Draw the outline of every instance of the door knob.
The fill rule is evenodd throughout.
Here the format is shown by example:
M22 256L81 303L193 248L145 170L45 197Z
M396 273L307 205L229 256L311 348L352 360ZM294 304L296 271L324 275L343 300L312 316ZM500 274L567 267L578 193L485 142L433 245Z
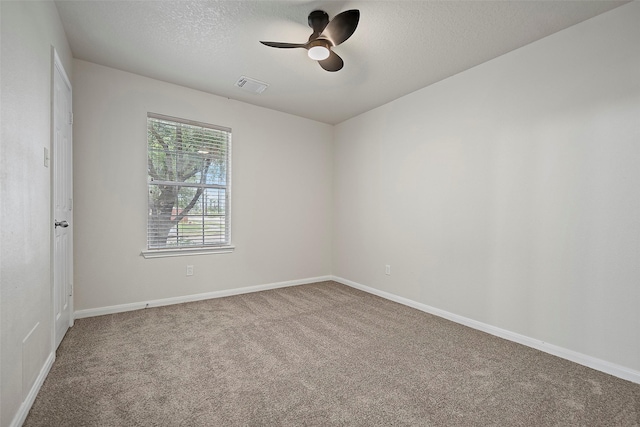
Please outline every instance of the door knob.
M61 227L65 228L69 226L69 223L65 220L61 221L55 221L54 225L56 226L54 227Z

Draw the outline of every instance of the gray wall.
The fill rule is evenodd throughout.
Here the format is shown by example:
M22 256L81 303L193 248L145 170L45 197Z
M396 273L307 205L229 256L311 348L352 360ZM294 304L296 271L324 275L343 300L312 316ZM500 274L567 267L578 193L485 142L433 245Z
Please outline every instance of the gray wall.
M640 264L640 25L640 4L635 1L421 90L336 126L334 152L333 274L338 277L627 368L640 372ZM391 265L391 275L385 275L385 265Z
M331 220L332 126L79 60L74 60L74 99L75 121L74 131L75 253L75 310L83 310L323 276L331 274ZM144 259L139 253L146 248L147 190L146 118L148 111L232 128L232 244L236 246L234 253L153 259ZM194 276L186 277L186 264L194 265Z
M54 2L13 2L1 1L0 5L1 23L1 86L0 205L0 366L0 425L7 426L14 418L27 396L47 360L52 357L52 321L50 267L51 206L50 201L50 168L44 167L44 148L50 149L50 135L52 64L52 45L56 49L70 78L72 64L71 53Z

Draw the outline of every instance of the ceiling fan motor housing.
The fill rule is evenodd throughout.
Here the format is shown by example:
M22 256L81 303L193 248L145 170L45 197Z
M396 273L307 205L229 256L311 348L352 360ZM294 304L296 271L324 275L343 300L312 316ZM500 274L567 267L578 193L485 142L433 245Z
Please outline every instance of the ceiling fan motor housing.
M308 49L309 49L316 46L321 46L329 49L334 46L333 45L329 40L322 38L318 38L308 43Z

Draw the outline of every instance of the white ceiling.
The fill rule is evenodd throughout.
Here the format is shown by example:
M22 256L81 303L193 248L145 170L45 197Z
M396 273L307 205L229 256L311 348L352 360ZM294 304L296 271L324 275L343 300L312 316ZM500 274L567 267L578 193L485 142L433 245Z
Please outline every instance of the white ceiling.
M56 1L74 57L92 62L331 124L335 124L623 4L617 1L300 1ZM307 23L307 14L316 9L325 10L332 17L344 10L359 9L361 14L359 26L352 38L334 49L343 59L346 65L339 72L329 73L307 57L304 49L275 49L260 45L259 40L304 43L312 32ZM233 85L242 74L271 84L261 96L246 92Z

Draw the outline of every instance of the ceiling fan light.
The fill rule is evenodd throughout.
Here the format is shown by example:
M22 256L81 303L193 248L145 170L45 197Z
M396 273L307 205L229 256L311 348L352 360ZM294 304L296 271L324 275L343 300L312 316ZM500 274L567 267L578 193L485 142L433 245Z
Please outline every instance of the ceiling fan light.
M322 60L326 59L330 56L330 52L328 48L324 46L320 45L318 46L314 46L308 49L308 55L311 59L319 61Z

